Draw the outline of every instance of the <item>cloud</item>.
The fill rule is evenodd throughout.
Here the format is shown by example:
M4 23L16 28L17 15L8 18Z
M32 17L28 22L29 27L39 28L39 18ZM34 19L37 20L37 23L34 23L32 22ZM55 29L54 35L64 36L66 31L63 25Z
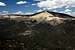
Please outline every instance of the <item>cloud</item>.
M2 2L0 2L0 6L6 6L6 4Z
M53 10L53 12L59 12L57 10Z
M39 2L38 1L37 6L40 8L49 9L53 9L65 7L67 8L70 7L75 7L75 0L44 0Z
M35 13L30 12L26 12L25 15L30 15Z
M39 12L44 11L41 9L35 11Z
M2 11L1 10L0 15L4 15L9 14L9 11Z
M63 11L53 10L54 12L58 12L68 14L74 16L75 16L75 12L74 12L68 8L75 7L75 0L36 0L34 1L39 1L37 4L38 7L44 10L48 9L47 10L53 9L66 7L65 8L65 10Z
M75 17L75 12L71 12L73 13L70 13L71 15Z
M31 5L35 5L37 4L33 4Z
M63 12L72 12L72 10L68 9L67 9Z
M68 14L73 16L72 10L68 9L66 9L62 11L54 10L52 11L55 12L56 12Z
M6 11L2 11L3 14L8 14L10 12Z
M68 14L75 17L75 12L67 12L64 14Z
M66 13L64 14L68 14L75 17L75 12L68 12Z
M11 14L16 14L25 15L29 15L34 13L31 12L27 12L25 13L21 11L17 11L17 12Z
M65 9L64 11L60 11L59 13L63 13L68 14L72 16L75 16L75 12L73 12L73 11L69 9Z
M45 1L43 0L33 0L36 1Z
M26 1L20 1L15 4L24 4L28 2Z
M68 13L73 11L69 9L67 9L63 10L65 11L58 11L61 13Z
M25 14L21 11L16 11L18 12L12 13L15 14Z

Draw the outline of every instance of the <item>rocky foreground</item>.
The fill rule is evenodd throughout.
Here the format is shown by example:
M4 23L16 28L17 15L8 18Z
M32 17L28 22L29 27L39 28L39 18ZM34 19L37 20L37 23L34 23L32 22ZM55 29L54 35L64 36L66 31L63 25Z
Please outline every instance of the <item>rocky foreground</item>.
M15 20L5 19L0 19L0 48L8 49L11 50L11 49L14 50L14 49L19 50L17 49L24 50L53 50L51 49L56 50L62 50L60 49L65 50L69 50L67 49L74 50L75 48L75 20L63 20L63 22L59 24L56 19L46 22L48 21L44 21L38 22L36 20L32 21L34 20L24 21L26 20L22 21L19 21L19 22Z

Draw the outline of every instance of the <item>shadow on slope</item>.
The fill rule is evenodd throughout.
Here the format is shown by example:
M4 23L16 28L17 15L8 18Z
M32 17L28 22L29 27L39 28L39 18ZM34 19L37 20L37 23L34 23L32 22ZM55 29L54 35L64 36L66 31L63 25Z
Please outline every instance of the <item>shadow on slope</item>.
M0 23L1 21L0 26L0 38L2 41L0 42L4 44L5 45L0 44L0 46L9 47L10 44L12 48L13 46L13 49L15 45L15 49L17 47L27 48L29 50L33 49L31 50L35 49L33 50L38 50L43 49L43 48L47 50L47 49L54 48L63 48L67 49L71 48L75 48L75 21L64 21L64 23L54 26L53 26L49 24L44 22L42 23L43 22L36 24L35 24L30 21L31 23L32 24L28 24L26 25L25 22L25 21L20 22L14 21L5 20L1 20ZM31 34L24 36L25 35L18 36L19 32L20 34L25 32L26 30L30 30L31 31ZM5 38L4 39L6 38L6 40L2 40L1 38ZM31 28L31 30L27 27L27 25ZM12 40L7 40L7 39L11 39ZM35 26L32 26L33 25Z

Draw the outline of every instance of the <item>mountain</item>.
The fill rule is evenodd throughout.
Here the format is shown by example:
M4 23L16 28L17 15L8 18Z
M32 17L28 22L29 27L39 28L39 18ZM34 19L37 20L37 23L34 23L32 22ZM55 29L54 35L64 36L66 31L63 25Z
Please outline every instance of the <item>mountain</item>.
M10 44L12 48L13 46L14 48L14 46L23 48L27 48L27 50L32 50L30 49L34 50L37 50L39 48L41 50L41 49L50 50L52 47L52 49L59 48L63 48L67 49L71 48L75 48L75 44L74 46L75 42L75 19L74 21L75 17L65 14L53 12L45 11L43 11L41 12L30 15L4 15L9 17L7 18L0 18L0 42L4 44L5 45L0 44L0 46L9 47ZM15 16L14 17L16 16L16 18L11 18L11 17Z
M52 12L47 11L43 11L32 15L30 18L34 21L35 19L38 23L42 22L46 22L52 24L50 25L55 25L63 23L65 20L75 20L75 17L65 14L62 13Z

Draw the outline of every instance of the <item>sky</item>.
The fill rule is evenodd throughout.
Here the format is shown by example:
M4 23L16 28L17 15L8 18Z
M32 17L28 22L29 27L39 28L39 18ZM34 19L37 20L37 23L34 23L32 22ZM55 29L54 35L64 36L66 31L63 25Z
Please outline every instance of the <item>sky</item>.
M68 14L74 16L75 16L75 0L0 0L0 14L31 14L39 12L46 10L56 12Z

